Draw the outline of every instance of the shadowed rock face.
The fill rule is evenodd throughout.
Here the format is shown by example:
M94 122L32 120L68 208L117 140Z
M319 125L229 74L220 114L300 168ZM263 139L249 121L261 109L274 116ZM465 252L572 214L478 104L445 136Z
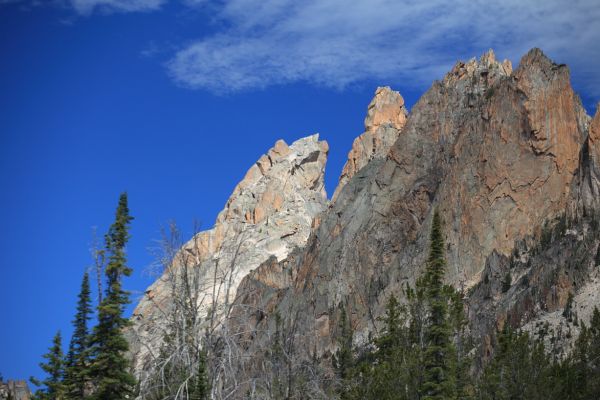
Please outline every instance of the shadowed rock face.
M580 212L589 214L600 208L600 103L594 117L590 124L588 137L581 151L580 163L578 179L574 185L574 190L578 190L579 197L577 205Z
M350 177L337 191L335 201L321 217L303 252L278 267L293 278L287 288L269 287L260 272L278 270L271 262L256 270L243 284L256 290L252 300L260 309L261 292L268 301L269 309L284 315L294 308L300 335L307 338L320 355L332 351L340 305L347 305L358 334L356 340L364 342L368 334L377 330L376 317L380 315L386 299L393 292L401 296L401 285L414 282L421 272L427 254L430 223L433 209L437 207L443 217L449 269L448 281L459 287L467 288L479 283L489 254L510 255L516 239L538 235L543 222L563 212L573 201L573 181L578 176L581 149L587 140L589 119L571 87L567 67L554 64L537 48L525 55L514 72L509 62L498 62L491 50L479 60L460 62L440 82L435 82L414 107L385 159L374 158ZM261 342L259 332L273 330L273 321L263 316L256 328L255 343Z
M217 303L231 302L235 298L240 281L252 270L272 256L277 260L284 260L291 250L304 244L308 238L314 217L326 208L327 202L323 179L328 147L326 142L318 140L318 134L297 141L288 146L282 139L249 169L244 178L235 188L225 207L218 216L214 228L199 233L180 249L200 272L206 296L200 295L208 308L211 302L207 298L213 296L213 287L217 287ZM133 324L129 332L132 354L135 361L135 373L139 375L151 357L151 353L156 353L162 341L172 300L169 275L166 271L146 292L134 312L132 319Z

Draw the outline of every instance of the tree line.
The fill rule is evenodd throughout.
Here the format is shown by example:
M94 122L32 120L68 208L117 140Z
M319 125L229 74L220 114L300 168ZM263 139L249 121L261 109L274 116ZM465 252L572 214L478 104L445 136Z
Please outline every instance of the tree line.
M475 362L476 348L473 338L469 334L461 293L450 286L442 284L446 266L440 214L435 210L431 229L429 255L424 273L413 288L406 286L404 292L407 302L401 305L393 294L389 297L382 320L384 328L380 335L361 348L354 347L352 326L345 310L341 310L338 350L333 359L337 377L335 393L342 400L368 399L421 400L463 399L484 400L592 400L600 398L600 312L595 308L589 326L580 321L581 330L572 350L567 356L561 359L550 354L545 347L543 338L534 338L529 333L513 329L508 323L497 333L493 356L480 371Z
M464 399L482 400L557 399L591 400L600 398L600 313L596 308L588 325L579 320L580 332L570 353L561 359L547 351L543 340L512 328L508 323L496 334L493 356L481 368L477 362L477 346L469 331L462 293L444 283L446 264L441 216L434 210L430 238L429 254L423 274L413 287L406 285L403 290L404 303L392 294L388 299L380 334L361 347L354 346L352 323L346 309L342 307L339 320L338 350L332 358L335 377L333 384L315 353L311 360L302 358L295 346L296 319L292 310L285 319L275 314L275 333L254 364L237 342L238 331L232 331L227 321L235 317L227 294L224 304L218 304L215 292L228 291L236 260L232 258L230 265L215 265L209 282L198 267L196 240L184 252L179 231L174 226L163 236L161 262L169 286L172 304L166 315L161 347L148 364L148 375L136 383L126 353L129 347L122 331L130 324L123 314L129 295L122 287L122 278L131 274L125 252L131 219L125 194L121 194L114 221L105 237L105 245L98 258L103 270L106 287L98 301L96 327L87 327L93 315L89 274L84 273L73 323L74 330L67 352L63 355L61 335L57 333L41 367L47 373L43 381L32 380L40 387L33 399L46 400L114 400L138 397L150 400L202 400L212 398L284 399L337 398L344 400L372 399L417 400ZM264 373L259 381L238 379L239 365L242 359ZM572 295L564 310L571 315Z

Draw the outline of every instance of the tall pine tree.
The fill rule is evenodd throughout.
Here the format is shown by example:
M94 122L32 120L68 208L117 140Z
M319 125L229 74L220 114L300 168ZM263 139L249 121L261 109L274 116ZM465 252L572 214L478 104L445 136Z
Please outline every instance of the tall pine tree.
M34 378L30 378L31 382L37 386L43 386L43 388L37 390L34 396L34 400L60 400L64 398L64 387L63 383L64 365L62 346L62 340L60 332L57 332L53 339L52 345L49 349L49 352L42 356L48 361L40 363L40 366L47 375L45 379L41 382Z
M80 292L78 296L77 311L73 322L74 330L69 347L69 350L66 363L65 379L66 399L83 399L86 394L87 387L91 379L91 374L90 370L91 362L91 347L89 330L87 325L92 313L91 296L89 277L88 273L84 272Z
M128 362L124 355L128 349L128 344L123 334L123 329L128 325L128 321L123 315L125 305L129 303L129 293L122 289L122 277L131 275L132 270L127 265L125 248L129 238L129 226L132 218L129 213L127 194L123 193L120 197L114 222L105 238L108 263L105 268L106 282L105 296L98 308L98 324L94 330L94 359L92 365L92 373L94 378L95 390L94 397L99 400L121 400L131 396L135 386L135 380L128 370Z
M353 333L351 324L347 316L346 310L342 306L339 323L340 333L338 339L338 343L339 347L337 352L332 358L333 365L337 372L339 379L339 384L338 391L342 400L350 398L348 394L351 383L351 371L354 366L353 345Z
M425 294L429 308L429 316L425 333L426 345L424 359L425 376L422 388L423 398L427 400L455 398L455 386L451 360L454 359L454 350L451 338L451 328L448 321L448 298L447 293L444 289L444 278L446 267L446 263L444 251L444 240L442 234L441 217L435 209L430 234L430 250L423 282L425 286Z

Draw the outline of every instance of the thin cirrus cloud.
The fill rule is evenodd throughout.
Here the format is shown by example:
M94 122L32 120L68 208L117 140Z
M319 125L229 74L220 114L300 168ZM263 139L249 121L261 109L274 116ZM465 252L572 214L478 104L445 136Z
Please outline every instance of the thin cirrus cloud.
M72 6L79 14L88 15L97 10L102 10L120 12L149 11L157 10L169 0L69 0Z
M47 0L68 5L81 15L91 15L97 12L157 11L170 2L188 7L207 6L212 22L210 34L181 46L166 64L168 74L177 84L189 88L221 93L239 92L298 82L340 89L356 83L370 81L407 86L421 87L442 76L457 59L470 58L492 47L499 55L516 61L531 47L541 47L553 60L570 64L576 85L588 99L600 99L600 27L600 7L596 0L338 0ZM0 0L0 4L35 2L40 0Z
M297 82L302 82L335 88L343 88L361 81L374 80L420 86L440 77L459 58L470 57L487 48L494 48L497 54L516 60L532 47L540 47L557 61L568 62L581 81L585 91L592 96L600 96L600 70L596 67L600 61L600 30L597 23L600 19L600 8L595 0L554 0L536 1L506 0L502 1L460 0L450 2L446 0L352 0L230 0L223 5L217 16L227 28L182 47L167 64L170 76L181 86L220 93L250 90Z
M169 0L0 0L0 6L15 3L23 4L27 6L39 6L44 4L51 5L72 7L78 14L85 15L91 15L94 11L117 12L128 12L151 11L158 10L162 5L166 4Z

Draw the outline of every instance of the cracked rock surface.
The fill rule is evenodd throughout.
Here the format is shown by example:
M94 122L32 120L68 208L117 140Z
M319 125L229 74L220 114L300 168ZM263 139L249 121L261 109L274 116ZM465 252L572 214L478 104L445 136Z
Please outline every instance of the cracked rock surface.
M334 352L340 307L346 307L357 333L355 340L362 343L379 328L377 320L390 293L402 296L402 285L414 283L425 265L432 211L436 206L443 217L448 264L447 281L465 290L478 284L490 253L509 256L517 239L537 235L544 222L564 212L573 201L581 150L587 139L589 118L571 87L567 66L552 63L538 48L525 55L514 72L508 61L498 62L492 50L480 58L458 63L442 80L434 83L415 105L385 158L374 158L339 185L335 200L320 219L303 251L277 266L267 263L248 276L243 284L255 289L255 295L243 300L285 316L293 308L300 336L309 338L304 346L325 355ZM261 272L272 274L278 269L293 277L286 288L271 287L262 280ZM244 327L257 333L252 342L261 343L261 333L274 330L272 318L262 318L256 326Z
M286 326L294 326L294 341L302 357L319 359L326 370L336 346L341 307L345 308L354 327L356 344L363 344L380 329L379 317L390 294L403 298L402 286L413 285L422 272L427 255L432 214L436 207L442 216L448 266L447 281L466 292L472 331L482 340L484 352L490 349L491 332L506 322L533 330L544 320L562 324L561 311L572 291L580 317L587 318L593 305L598 305L600 245L600 212L600 112L591 120L571 86L568 67L551 62L539 49L533 49L524 56L515 70L508 61L499 62L491 50L478 59L458 63L439 81L434 82L408 114L401 95L387 87L378 88L365 118L365 132L356 138L331 203L327 205L322 178L327 145L313 136L288 146L281 141L255 164L233 193L214 228L198 235L200 268L229 264L240 242L249 243L242 251L235 282L236 325L232 327L248 357L240 362L237 380L259 379L261 371L256 368L276 329L277 314ZM136 369L142 370L145 354L138 343L155 340L160 308L168 304L159 279L136 309L134 330L137 335ZM543 249L537 243L548 221L563 221ZM510 290L503 291L501 281L509 269L514 277Z
M225 207L220 213L213 228L199 233L180 249L191 257L194 267L199 269L203 282L203 288L207 297L213 296L212 288L217 287L217 303L232 302L236 296L239 283L249 272L271 257L280 260L285 259L290 251L296 247L304 245L308 237L314 217L327 207L327 198L323 181L328 149L327 143L319 140L318 134L298 140L290 145L280 140L248 170L244 178L235 188ZM132 326L128 333L135 372L139 377L152 356L157 353L164 335L166 321L171 305L169 274L165 272L156 282L149 287L133 313ZM214 276L227 278L214 280Z

